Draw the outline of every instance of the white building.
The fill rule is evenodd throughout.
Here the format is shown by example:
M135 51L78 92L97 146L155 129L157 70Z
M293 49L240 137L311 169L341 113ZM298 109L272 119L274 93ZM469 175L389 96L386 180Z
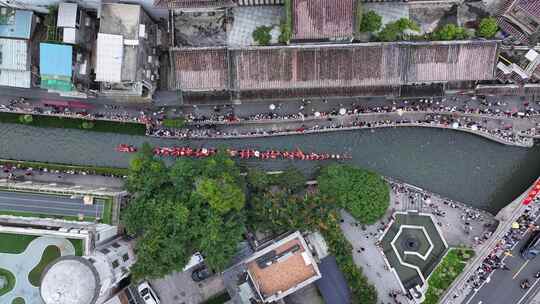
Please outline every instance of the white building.
M43 273L40 288L40 294L45 304L100 304L104 303L109 299L114 296L113 291L120 281L121 281L129 275L129 269L135 261L135 256L131 244L124 240L119 239L111 242L99 248L91 254L82 257L70 256L65 256L58 259L46 268Z

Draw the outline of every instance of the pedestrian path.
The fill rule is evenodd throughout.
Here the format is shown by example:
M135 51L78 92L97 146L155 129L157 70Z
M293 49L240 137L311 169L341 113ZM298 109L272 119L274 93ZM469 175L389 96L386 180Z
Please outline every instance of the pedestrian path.
M16 282L14 288L6 294L0 297L0 303L11 303L16 297L23 297L26 303L37 304L43 304L39 292L39 288L32 285L27 278L29 274L38 264L46 247L53 245L59 247L61 256L70 255L75 255L75 249L71 242L65 238L46 236L41 236L31 241L23 253L17 254L0 253L0 267L9 271L16 277Z

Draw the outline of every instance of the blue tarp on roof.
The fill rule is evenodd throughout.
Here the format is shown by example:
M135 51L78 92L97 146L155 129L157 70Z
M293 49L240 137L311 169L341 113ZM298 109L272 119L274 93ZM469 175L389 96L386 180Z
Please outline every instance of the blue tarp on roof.
M9 38L30 39L32 33L33 12L24 10L15 10L14 15L12 11L8 11L7 16L2 16L0 24L0 37ZM5 10L10 10L12 9L6 8L2 8Z
M71 78L72 74L72 46L70 45L57 44L45 43L40 43L40 75L57 76L62 76Z
M322 277L315 282L325 302L325 303L340 304L351 304L351 295L349 287L345 278L338 265L335 256L327 256L320 261L319 268Z

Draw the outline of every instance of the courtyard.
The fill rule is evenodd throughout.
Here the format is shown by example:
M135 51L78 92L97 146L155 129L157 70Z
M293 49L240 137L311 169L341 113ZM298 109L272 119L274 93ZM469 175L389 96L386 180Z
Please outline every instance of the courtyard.
M83 252L83 241L80 239L69 239L61 237L49 236L41 236L6 233L0 233L0 303L11 304L38 304L43 303L40 297L39 290L41 275L45 268L58 257L68 255L77 255L81 256Z

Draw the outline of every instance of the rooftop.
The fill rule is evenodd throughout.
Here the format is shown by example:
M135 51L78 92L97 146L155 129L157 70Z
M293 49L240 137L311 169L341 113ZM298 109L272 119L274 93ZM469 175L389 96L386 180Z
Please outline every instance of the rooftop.
M228 82L227 50L224 48L191 48L189 49L181 49L172 51L173 56L177 88L181 88L187 90L226 90Z
M99 291L100 282L99 281L99 276L96 270L90 262L80 257L72 256L65 256L58 259L46 268L42 276L40 290L43 301L47 304L92 304L96 303Z
M107 34L120 35L125 39L130 40L139 40L139 29L141 10L142 10L141 5L116 3L103 3L101 9L100 27L99 32Z
M0 7L0 37L11 38L26 39L30 39L32 34L33 26L34 15L32 11L21 10L17 10L5 7Z
M62 76L71 78L72 74L72 53L73 49L71 45L58 44L46 43L40 43L40 74L43 75L58 76Z
M293 39L316 39L343 38L352 37L355 12L355 0L293 0Z
M256 253L246 262L249 274L262 298L265 302L269 302L278 300L315 281L321 277L319 270L313 257L300 233L296 232Z
M78 21L77 18L78 5L75 3L68 3L64 2L59 4L57 26L60 27L68 27L75 28Z

